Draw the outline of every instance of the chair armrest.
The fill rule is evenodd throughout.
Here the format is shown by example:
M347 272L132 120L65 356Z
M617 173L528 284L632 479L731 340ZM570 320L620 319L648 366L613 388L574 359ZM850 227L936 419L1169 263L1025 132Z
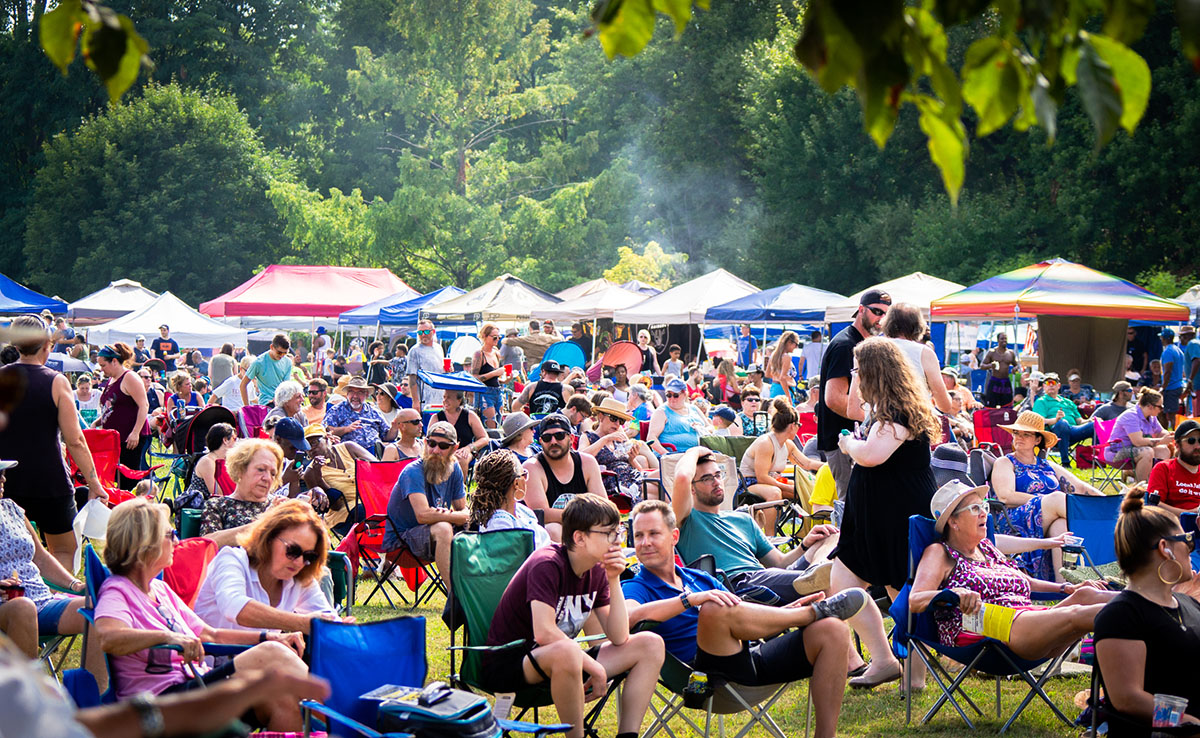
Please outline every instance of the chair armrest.
M942 589L930 602L930 606L944 607L949 608L960 606L960 598L958 594L949 589Z
M330 718L352 729L365 738L383 738L383 734L350 718L339 712L323 704L310 700L301 700L300 705L307 723L312 713ZM387 734L391 736L399 736L407 734Z

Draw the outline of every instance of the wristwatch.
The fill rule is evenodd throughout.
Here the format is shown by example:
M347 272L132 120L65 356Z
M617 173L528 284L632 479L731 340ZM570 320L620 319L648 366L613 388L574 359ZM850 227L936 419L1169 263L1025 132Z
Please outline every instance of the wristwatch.
M689 598L689 593L685 590L680 594L679 599L685 611L692 608Z
M129 699L128 703L134 710L138 717L141 734L144 738L159 738L165 734L165 724L161 710L150 693L142 692Z

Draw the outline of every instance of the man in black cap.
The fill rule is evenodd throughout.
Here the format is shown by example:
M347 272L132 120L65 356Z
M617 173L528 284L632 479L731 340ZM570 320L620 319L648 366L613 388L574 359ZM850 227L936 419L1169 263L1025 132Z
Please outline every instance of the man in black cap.
M997 346L989 350L984 356L980 366L990 371L982 399L984 405L991 407L1002 407L1013 403L1013 390L1010 376L1013 368L1017 363L1017 358L1015 352L1007 346L1007 337L1005 333L998 333L997 338Z
M862 294L854 322L838 333L829 343L821 362L820 381L821 385L816 408L818 427L818 449L824 452L836 484L838 500L835 504L834 520L839 525L852 466L851 459L838 448L838 437L841 430L854 430L854 421L849 418L849 390L854 361L853 352L858 343L880 331L880 324L892 303L892 298L885 290L871 289Z
M590 492L607 500L598 463L593 455L572 450L572 428L570 420L562 413L553 413L542 420L539 432L542 451L523 464L527 472L525 504L533 510L543 524L562 522L562 509L572 497ZM559 531L551 529L552 537Z
M1180 424L1174 431L1177 453L1175 458L1156 464L1150 473L1147 486L1148 492L1157 493L1160 497L1159 506L1177 515L1185 511L1196 511L1200 506L1200 423L1193 419L1188 419Z
M539 380L535 383L527 384L514 403L511 412L525 412L531 415L547 415L560 412L564 409L571 395L572 391L561 382L566 369L558 362L551 359L541 363Z
M285 463L280 482L287 488L288 497L308 500L318 513L325 513L329 508L329 500L323 489L316 487L309 488L304 483L304 476L310 461L305 457L312 448L305 436L305 429L297 420L286 416L277 422L272 431L275 440L283 452Z

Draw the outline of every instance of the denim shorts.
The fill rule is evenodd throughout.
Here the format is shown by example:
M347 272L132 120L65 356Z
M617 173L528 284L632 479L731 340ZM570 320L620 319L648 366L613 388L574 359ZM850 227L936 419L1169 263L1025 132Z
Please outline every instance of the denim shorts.
M59 623L64 612L71 603L74 598L56 598L48 601L38 609L37 618L39 636L51 636L59 634Z
M488 388L476 392L477 404L480 411L490 407L499 413L501 409L501 387L486 387Z

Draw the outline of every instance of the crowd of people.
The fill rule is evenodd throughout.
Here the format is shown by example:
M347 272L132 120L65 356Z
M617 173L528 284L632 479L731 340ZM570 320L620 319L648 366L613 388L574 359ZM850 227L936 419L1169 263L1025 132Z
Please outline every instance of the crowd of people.
M1200 423L1174 421L1200 360L1193 331L1163 332L1161 390L1147 358L1136 382L1118 381L1108 402L1073 369L1064 385L1055 373L1020 372L1020 358L1004 337L963 364L989 372L979 399L931 347L921 310L869 289L849 325L831 337L787 331L763 347L744 325L729 355L700 364L674 344L656 350L648 331L637 332L638 365L604 366L600 378L554 360L531 361L514 340L521 331L484 323L478 350L458 368L480 382L474 393L434 386L449 364L433 323L421 320L412 345L375 341L339 355L323 330L306 350L281 333L257 357L226 343L210 357L177 344L164 324L157 340L94 347L95 372L72 381L45 366L50 350L88 346L82 332L33 314L13 320L10 361L0 372L0 389L18 386L0 409L0 586L26 591L0 604L0 628L23 655L35 657L39 636L82 632L83 584L76 576L76 509L134 480L100 480L83 430L115 430L124 467L143 471L152 439L171 435L209 406L223 406L240 421L212 423L171 506L141 494L113 506L102 555L112 575L99 588L86 666L139 716L186 710L197 686L253 685L266 672L286 686L233 702L244 721L271 730L299 730L299 696L321 696L326 686L310 678L302 656L313 619L343 620L332 603L326 562L331 546L364 518L356 483L357 462L405 462L387 501L382 547L426 561L449 588L452 541L464 532L527 529L535 545L497 603L487 643L526 645L486 655L486 688L505 692L546 682L569 736L582 736L584 704L603 694L612 675L624 674L617 735L638 734L664 661L674 659L717 679L751 687L809 678L819 737L835 735L846 685L867 690L903 678L906 689L923 690L926 676L917 661L908 676L892 652L878 601L910 585L914 613L933 607L938 592L953 591L957 605L934 609L938 639L951 647L979 640L962 622L986 603L1018 610L1008 646L1023 659L1045 658L1094 631L1100 665L1134 665L1106 676L1113 708L1134 723L1149 717L1155 691L1179 690L1162 649L1197 650L1200 616L1180 513L1200 509ZM1074 473L1071 447L1096 439L1098 423L1111 432L1097 453L1146 484L1128 491L1116 532L1117 554L1129 588L1119 595L1104 582L1066 583L1062 575L1068 495L1102 494ZM972 449L979 404L1016 408L1011 451L996 459L988 485L939 480L933 460L938 447ZM158 576L172 565L177 517L185 507L199 510L201 535L220 548L191 607ZM909 572L909 517L931 517L938 537ZM250 647L232 659L206 659L201 643L213 640ZM1007 509L1008 535L988 535L989 499ZM782 529L792 504L826 521ZM590 357L593 346L577 323L568 337ZM584 628L607 639L585 650L574 641ZM1184 638L1157 632L1161 614L1182 629ZM1033 604L1035 591L1061 596L1053 608ZM80 712L80 723L113 718Z

